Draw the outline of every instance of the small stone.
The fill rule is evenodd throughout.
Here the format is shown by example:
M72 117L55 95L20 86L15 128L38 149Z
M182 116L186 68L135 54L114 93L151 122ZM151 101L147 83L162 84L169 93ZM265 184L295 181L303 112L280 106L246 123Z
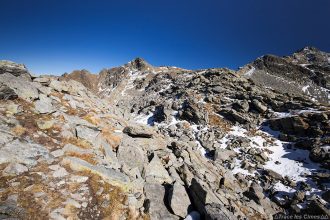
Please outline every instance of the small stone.
M49 120L47 121L37 121L37 126L40 128L38 129L45 130L52 128L55 123L55 121L53 120Z
M64 155L64 151L61 149L57 149L59 150L52 151L51 154L52 155L55 157L59 157Z
M3 171L3 175L20 175L20 174L28 171L28 168L25 166L21 164L17 163L10 163Z
M63 177L68 175L68 173L65 168L62 167L60 168L53 173L53 177L56 178Z

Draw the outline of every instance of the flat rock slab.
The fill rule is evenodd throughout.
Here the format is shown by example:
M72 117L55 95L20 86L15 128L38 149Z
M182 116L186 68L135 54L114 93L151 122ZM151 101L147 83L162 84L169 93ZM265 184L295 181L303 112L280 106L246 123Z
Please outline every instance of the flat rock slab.
M148 202L145 202L145 208L149 214L151 219L156 220L165 220L163 219L169 220L173 220L178 219L180 218L176 216L170 213L170 212L167 208L164 203L165 189L161 184L153 183L146 183L144 187L145 196L146 196Z
M5 74L0 74L0 84L5 85L9 88L13 90L17 96L27 101L36 100L39 96L37 88L29 81L26 78L22 77L17 77L8 73L3 73Z
M130 189L130 184L128 176L120 172L113 169L109 169L103 166L101 166L93 165L81 159L73 157L67 157L62 160L62 164L67 165L69 165L72 170L77 171L88 171L92 173L100 176L111 184L119 187L123 190L126 191Z
M152 130L144 126L140 125L135 125L133 126L128 126L124 128L123 132L127 134L132 137L136 137L149 138L153 137L154 134Z
M48 159L50 155L47 149L41 145L27 142L21 142L21 141L17 139L15 140L10 142L6 144L2 147L0 149L0 164L5 163L11 162L23 164L29 167L36 165L38 159L39 161L40 157L44 159Z

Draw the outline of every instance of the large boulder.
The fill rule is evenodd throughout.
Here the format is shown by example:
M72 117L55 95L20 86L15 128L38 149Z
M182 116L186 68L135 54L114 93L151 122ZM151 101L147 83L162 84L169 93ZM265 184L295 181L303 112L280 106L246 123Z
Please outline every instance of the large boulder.
M13 89L12 89L5 84L4 83L0 83L0 99L9 100L16 99L18 96Z
M150 163L145 166L144 175L145 178L147 182L160 183L160 184L167 183L172 183L172 179L169 175L167 171L162 164L162 163L157 155L155 154L153 158L150 162Z
M211 203L205 206L206 213L205 216L205 220L233 220L237 219L236 217L223 206L221 204Z
M25 78L20 76L18 77L8 73L2 73L4 74L0 74L0 86L4 88L5 94L10 94L9 97L11 96L15 96L14 93L20 98L25 99L23 100L29 101L37 99L39 96L37 88L29 81ZM7 89L10 88L11 90ZM8 97L8 96L9 95L5 96Z
M144 126L140 125L134 125L132 126L128 126L124 128L123 132L127 134L132 137L136 137L149 138L153 137L154 134L152 130Z
M186 191L185 187L178 182L175 182L172 187L170 191L168 201L169 199L169 204L171 208L174 213L175 214L183 218L188 215L188 209L191 204L189 197Z
M176 216L170 213L170 212L164 204L165 190L164 186L158 183L146 183L144 187L144 191L146 198L145 202L144 203L145 212L147 212L152 220L162 220L164 219L169 220L173 220L178 219L180 218Z
M28 72L27 68L22 64L18 64L11 61L7 61L4 60L0 61L0 74L8 73L14 76L23 76L27 78L28 79L30 79L30 75Z
M44 94L40 94L39 97L39 101L38 99L35 103L35 109L37 112L42 114L55 112L56 110L54 106L52 104L52 100L45 95Z
M128 136L124 136L118 149L117 154L118 160L122 163L126 165L129 169L138 168L140 172L142 172L144 165L147 161L146 153L143 150L140 145L136 144L136 142L134 142L134 139Z

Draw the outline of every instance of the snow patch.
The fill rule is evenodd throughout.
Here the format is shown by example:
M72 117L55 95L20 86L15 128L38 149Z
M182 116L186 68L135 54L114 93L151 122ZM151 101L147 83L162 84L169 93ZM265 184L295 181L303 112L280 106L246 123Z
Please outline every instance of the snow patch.
M248 76L252 76L253 72L254 74L255 68L256 67L253 67L243 75Z

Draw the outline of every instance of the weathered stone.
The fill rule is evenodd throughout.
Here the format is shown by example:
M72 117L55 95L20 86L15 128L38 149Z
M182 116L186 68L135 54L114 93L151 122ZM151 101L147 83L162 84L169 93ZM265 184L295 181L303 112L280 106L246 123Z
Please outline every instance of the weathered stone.
M172 187L169 193L169 198L168 196L169 204L170 206L175 215L177 215L183 218L188 214L188 209L191 204L189 197L184 186L177 182L175 182Z
M42 146L41 145L25 142L21 142L20 140L16 139L6 144L2 147L0 149L0 164L9 162L20 163L26 165L28 168L37 164L37 158L41 156L41 159L48 159L49 157L48 150Z
M233 220L237 219L232 213L227 210L224 206L220 204L210 203L211 204L206 204L205 209L206 214L205 215L205 220Z
M259 101L255 99L252 101L252 102L255 108L261 113L263 113L267 111L267 106L264 105Z
M5 84L0 82L0 99L9 100L16 99L18 96L14 90L9 87Z
M21 164L17 163L10 163L3 171L3 175L13 175L13 176L22 174L23 173L28 171L28 168L25 166Z
M237 154L235 151L223 149L218 149L215 151L214 160L217 161L223 162L229 160Z
M64 165L68 165L72 170L77 171L88 171L92 173L100 176L106 180L111 184L119 187L126 191L131 188L130 187L129 182L129 178L124 174L118 171L111 169L106 168L103 166L99 166L93 165L81 159L73 157L67 157L62 160L62 164Z
M38 121L37 122L37 127L38 125L39 129L44 130L52 128L55 123L55 121L53 120L46 120L48 121L44 120L40 120Z
M147 138L151 138L153 136L153 132L151 130L144 126L140 125L136 125L132 126L128 126L124 128L123 132L127 134L132 137L138 137Z
M66 82L64 82L56 80L51 80L51 83L50 81L49 87L50 87L59 92L68 92L69 90L68 86L67 86Z
M27 69L26 68L23 64L18 64L11 61L0 60L0 74L8 73L13 75L14 76L23 76L27 78L27 79L31 77L30 76Z
M144 190L146 198L144 205L145 211L149 214L151 219L156 220L164 220L162 219L173 220L178 219L180 218L170 213L164 203L165 192L165 188L161 184L153 183L146 183L144 187Z
M76 129L76 134L78 138L83 139L87 141L92 144L95 142L97 137L100 133L101 132L97 129L93 127L93 128L88 127L84 126L77 126Z
M128 137L124 137L118 149L117 154L118 160L122 163L126 164L130 169L132 169L136 167L138 168L140 172L142 172L144 165L147 161L146 154L141 148L139 145L135 145L134 142L131 142L132 138Z
M150 163L145 166L144 174L144 178L145 178L147 182L154 183L161 183L159 184L168 183L172 183L173 180L172 179L169 175L166 169L165 169L157 155L154 155L153 159L150 162Z
M35 103L35 108L37 112L42 114L47 113L51 113L55 111L55 109L52 104L52 100L45 95L44 94L40 94L39 97L39 101L38 99Z
M30 82L26 79L22 77L16 77L8 73L3 73L5 74L0 74L0 88L4 88L3 93L2 91L3 96L7 99L11 99L15 97L14 93L19 97L27 101L36 100L39 96L37 88ZM8 90L9 87L12 90ZM13 90L14 92L11 91Z
M265 174L275 179L276 180L283 180L283 176L276 172L272 170L268 169L266 171L265 169Z

